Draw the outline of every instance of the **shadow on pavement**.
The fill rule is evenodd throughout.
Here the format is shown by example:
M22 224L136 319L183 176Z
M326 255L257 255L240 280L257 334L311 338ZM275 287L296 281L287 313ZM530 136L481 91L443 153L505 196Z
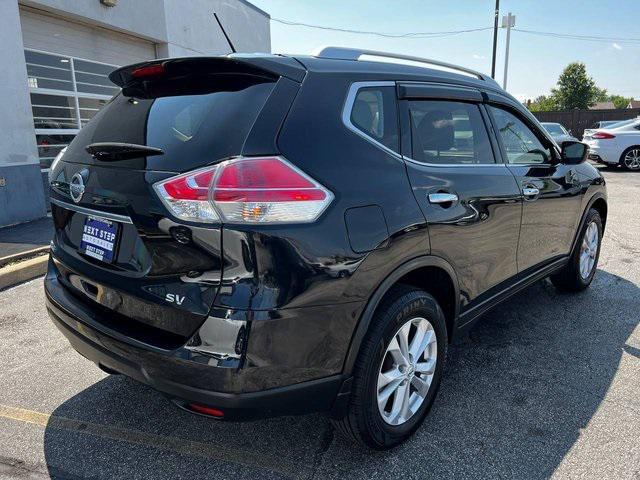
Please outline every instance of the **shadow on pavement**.
M48 217L44 217L27 223L0 228L0 258L25 252L32 249L49 245L53 235L53 224L52 219Z
M56 409L45 431L45 456L51 475L64 477L209 478L312 478L388 478L394 476L405 478L463 477L468 478L546 478L553 473L599 408L605 396L624 395L612 386L623 352L639 357L640 351L626 342L639 322L638 307L639 289L632 282L600 270L591 289L576 295L559 295L548 281L540 282L488 313L473 330L450 346L447 369L438 399L423 426L411 441L391 452L372 452L345 442L334 434L327 419L320 415L280 418L244 423L221 423L179 411L153 390L122 377L108 377L78 394ZM58 422L59 416L72 421Z

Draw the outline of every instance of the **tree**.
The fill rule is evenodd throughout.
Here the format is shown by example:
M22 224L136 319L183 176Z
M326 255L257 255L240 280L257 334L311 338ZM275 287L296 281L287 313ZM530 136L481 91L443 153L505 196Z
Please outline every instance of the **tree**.
M604 102L611 101L611 95L609 95L606 89L600 88L596 86L594 86L594 93L592 99L595 102Z
M529 108L532 111L551 111L558 110L558 105L555 98L552 96L541 95L536 98L530 103Z
M527 106L532 111L544 111L586 109L598 102L612 101L616 108L626 108L632 99L619 95L609 94L606 89L597 87L594 80L587 75L585 64L579 62L569 63L560 75L555 88L551 88L551 94L539 96Z
M618 109L622 109L627 108L628 104L633 100L633 98L621 96L622 95L609 95L609 100L613 102L614 106Z
M552 96L555 98L559 108L563 110L576 109L586 109L594 104L599 93L597 88L593 79L587 75L585 64L579 62L575 62L568 65L564 70L560 76L557 83L557 87L551 90Z

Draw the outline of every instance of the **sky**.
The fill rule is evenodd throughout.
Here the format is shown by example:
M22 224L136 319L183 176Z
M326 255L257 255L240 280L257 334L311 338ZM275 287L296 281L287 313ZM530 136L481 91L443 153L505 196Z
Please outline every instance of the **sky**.
M549 93L565 66L571 62L578 61L585 63L589 74L600 88L606 88L609 93L640 99L640 0L500 0L500 16L512 12L516 17L516 30L512 30L510 47L507 90L522 101ZM272 18L337 28L388 33L437 32L492 27L495 0L385 0L251 0L255 5L269 13ZM271 52L309 54L322 45L347 46L407 54L441 60L490 74L493 29L437 38L385 38L377 36L338 32L286 25L271 20ZM517 31L517 29L580 35L639 39L635 43L621 40L594 41L548 37ZM499 29L496 78L502 85L506 29Z

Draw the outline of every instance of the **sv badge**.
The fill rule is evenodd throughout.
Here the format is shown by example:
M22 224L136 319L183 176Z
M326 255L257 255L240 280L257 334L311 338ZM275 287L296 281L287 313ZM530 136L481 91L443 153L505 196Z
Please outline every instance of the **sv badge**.
M181 296L177 294L173 294L170 293L166 294L165 299L167 302L174 303L178 305L182 305L185 299L185 296Z

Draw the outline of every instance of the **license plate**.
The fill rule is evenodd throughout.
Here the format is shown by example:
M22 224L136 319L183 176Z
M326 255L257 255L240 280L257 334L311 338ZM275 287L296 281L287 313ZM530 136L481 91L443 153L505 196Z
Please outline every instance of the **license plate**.
M91 257L104 262L113 262L115 250L117 242L119 225L115 222L98 217L88 216L85 220L83 227L82 238L80 245L80 252Z

